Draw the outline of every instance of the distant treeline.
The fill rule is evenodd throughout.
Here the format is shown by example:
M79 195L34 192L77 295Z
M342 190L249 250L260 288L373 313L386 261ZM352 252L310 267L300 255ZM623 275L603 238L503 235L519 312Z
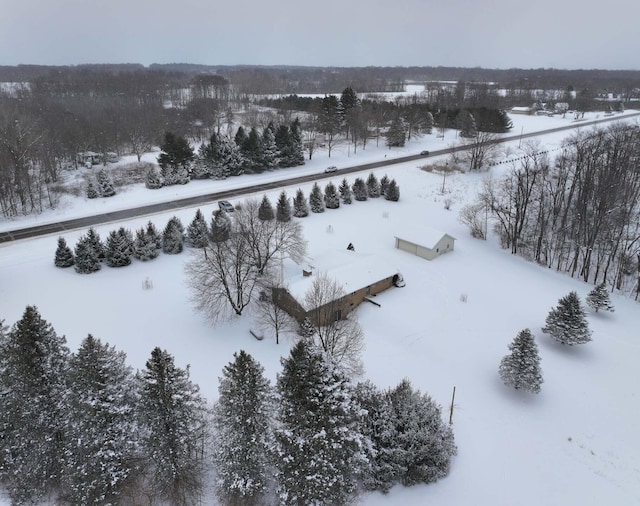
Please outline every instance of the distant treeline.
M336 93L349 86L362 92L377 91L400 91L406 82L461 81L480 83L498 83L502 88L535 89L584 89L621 93L627 96L636 96L640 90L640 70L617 70L583 69L573 70L548 68L528 69L513 68L509 69L493 69L437 66L391 67L329 67L234 65L204 65L181 63L166 64L153 64L148 67L138 64L89 64L73 66L50 66L34 65L0 66L0 82L25 82L63 72L119 73L147 71L180 75L187 81L199 74L216 74L226 77L232 84L242 87L246 93Z

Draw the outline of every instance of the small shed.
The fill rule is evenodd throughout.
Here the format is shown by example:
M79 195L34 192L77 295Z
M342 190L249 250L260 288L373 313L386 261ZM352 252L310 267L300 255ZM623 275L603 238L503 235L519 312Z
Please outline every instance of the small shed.
M426 259L431 260L445 253L453 251L455 238L448 234L428 227L414 227L395 236L395 248L408 252Z

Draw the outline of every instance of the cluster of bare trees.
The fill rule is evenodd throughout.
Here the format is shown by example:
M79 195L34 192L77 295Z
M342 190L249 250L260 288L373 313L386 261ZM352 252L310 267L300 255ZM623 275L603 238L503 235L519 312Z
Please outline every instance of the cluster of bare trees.
M619 124L604 130L594 130L588 133L579 133L565 141L562 154L552 161L532 145L527 148L529 154L500 179L487 179L476 201L462 210L461 219L470 226L473 236L484 237L489 216L494 224L503 246L542 265L580 277L585 281L596 284L604 282L612 288L634 293L636 298L640 297L640 134L638 126Z

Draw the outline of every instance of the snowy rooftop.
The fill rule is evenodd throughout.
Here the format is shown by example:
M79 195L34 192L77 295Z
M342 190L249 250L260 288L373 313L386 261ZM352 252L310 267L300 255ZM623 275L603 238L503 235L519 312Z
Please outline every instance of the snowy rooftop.
M312 284L315 276L322 272L342 285L345 294L353 292L397 273L398 271L389 260L380 255L365 254L345 249L327 251L300 265L293 264L287 267L284 282L289 292L297 301L303 305L305 294ZM303 270L312 270L312 276L303 276Z
M425 226L420 226L412 225L411 227L407 227L396 232L395 237L401 239L432 249L445 235L450 237L455 240L455 237L433 228Z

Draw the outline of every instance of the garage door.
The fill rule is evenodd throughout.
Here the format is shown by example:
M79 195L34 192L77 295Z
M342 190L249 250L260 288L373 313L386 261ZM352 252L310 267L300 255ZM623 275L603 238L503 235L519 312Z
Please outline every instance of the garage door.
M417 245L413 243L401 239L397 239L396 243L396 247L401 250L406 251L415 255L417 252Z

